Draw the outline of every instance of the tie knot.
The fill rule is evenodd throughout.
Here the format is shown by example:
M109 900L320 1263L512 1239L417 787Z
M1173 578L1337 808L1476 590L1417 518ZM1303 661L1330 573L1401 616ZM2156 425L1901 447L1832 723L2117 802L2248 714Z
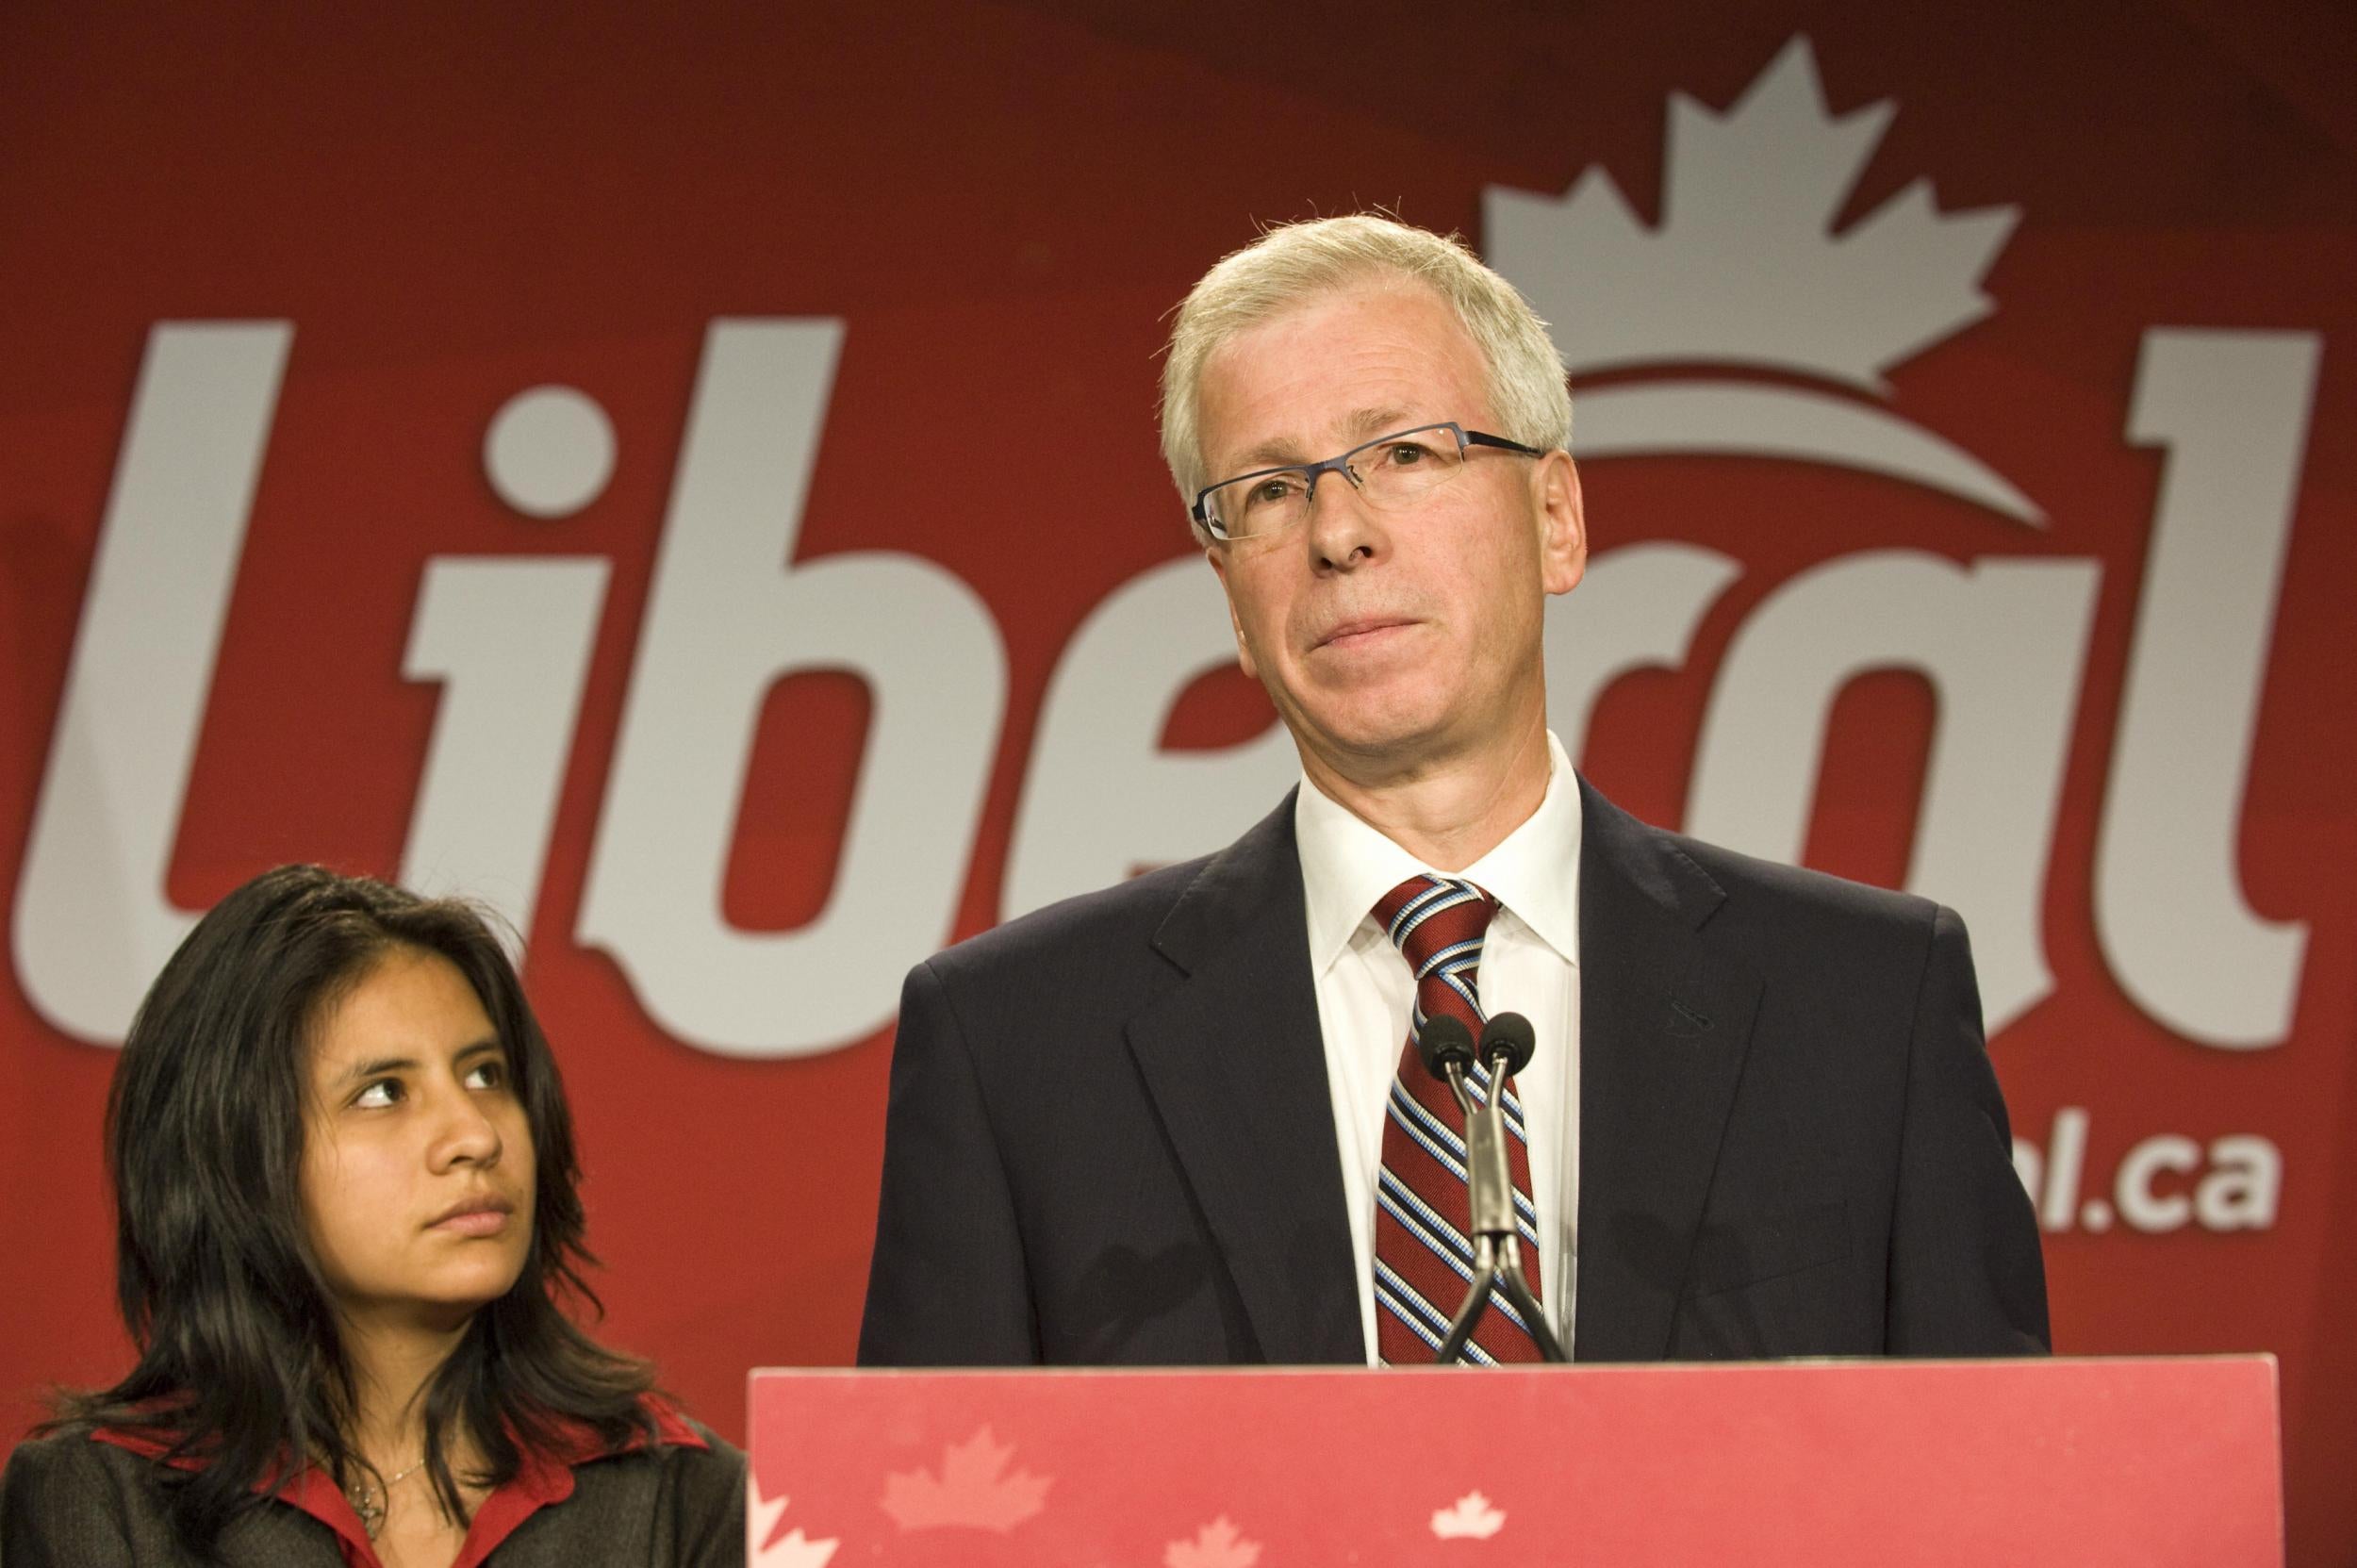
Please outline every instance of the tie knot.
M1498 905L1485 891L1467 880L1418 875L1399 883L1378 901L1373 913L1420 976L1430 957L1467 943L1475 944L1475 953Z

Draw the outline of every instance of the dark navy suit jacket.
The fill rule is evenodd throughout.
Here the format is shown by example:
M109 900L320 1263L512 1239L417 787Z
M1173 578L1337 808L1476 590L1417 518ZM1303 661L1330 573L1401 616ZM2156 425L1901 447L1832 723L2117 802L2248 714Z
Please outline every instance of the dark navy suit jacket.
M866 1364L1362 1362L1365 1358L1289 800L1226 850L1037 912L936 955L908 976L895 1046L881 1209L859 1352ZM1739 856L1645 826L1582 782L1578 1229L1574 1355L1576 1361L2036 1353L2050 1341L2036 1218L2011 1166L2007 1116L1986 1053L1969 947L1958 917L1926 900Z

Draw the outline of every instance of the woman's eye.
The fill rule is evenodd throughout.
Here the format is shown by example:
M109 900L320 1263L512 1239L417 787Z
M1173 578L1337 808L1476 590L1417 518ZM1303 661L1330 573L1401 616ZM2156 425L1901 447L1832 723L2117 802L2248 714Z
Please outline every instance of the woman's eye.
M402 1098L402 1085L396 1081L387 1079L371 1082L353 1100L354 1107L370 1109L387 1108Z
M470 1068L465 1079L468 1087L496 1089L506 1087L509 1080L505 1063L498 1061L485 1061Z

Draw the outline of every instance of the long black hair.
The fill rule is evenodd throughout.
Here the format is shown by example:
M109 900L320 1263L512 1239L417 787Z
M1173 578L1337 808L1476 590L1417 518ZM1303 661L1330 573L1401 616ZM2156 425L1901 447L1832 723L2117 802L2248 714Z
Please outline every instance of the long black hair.
M261 1500L255 1486L318 1463L342 1485L382 1477L350 1441L356 1395L331 1295L306 1235L300 1192L309 1040L321 1016L395 950L437 953L463 973L495 1027L531 1133L536 1171L532 1249L514 1287L475 1313L460 1344L422 1391L427 1467L441 1506L453 1520L465 1515L449 1452L455 1430L471 1438L484 1465L469 1481L495 1488L519 1473L523 1450L554 1447L560 1425L585 1423L610 1446L654 1434L640 1397L652 1384L650 1365L598 1345L560 1304L570 1299L595 1313L571 1123L555 1065L508 956L474 907L309 866L285 866L244 883L202 918L164 967L135 1015L114 1078L107 1113L107 1153L117 1206L117 1296L140 1360L114 1387L63 1396L53 1428L132 1428L170 1444L167 1459L199 1460L171 1489L170 1516L184 1547L210 1558L229 1523Z

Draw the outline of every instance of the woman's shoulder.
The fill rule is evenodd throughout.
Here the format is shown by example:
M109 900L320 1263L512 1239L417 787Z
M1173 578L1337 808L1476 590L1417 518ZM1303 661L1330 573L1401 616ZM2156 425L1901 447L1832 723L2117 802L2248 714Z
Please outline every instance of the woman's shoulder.
M15 1564L129 1562L132 1540L157 1513L149 1475L150 1461L111 1444L93 1440L87 1428L66 1429L17 1444L0 1474L0 1560Z
M149 1461L114 1444L96 1440L88 1426L74 1426L19 1443L9 1454L4 1472L0 1472L0 1494L12 1506L28 1497L68 1496L88 1500L117 1497L128 1477L140 1477Z
M682 1408L663 1394L641 1395L639 1405L652 1422L660 1448L733 1458L741 1466L744 1455L702 1423L688 1415Z
M85 1423L17 1445L0 1476L0 1560L9 1568L125 1568L197 1562L184 1549L170 1515L175 1471L164 1459L170 1439L158 1433L91 1427ZM221 1541L221 1558L242 1563L332 1564L338 1560L332 1534L311 1515L292 1506L260 1506L229 1521Z
M646 1530L652 1536L651 1560L685 1565L739 1564L743 1562L747 1462L743 1452L659 1396L648 1396L644 1409L654 1424L655 1441L641 1441L575 1467L571 1524L602 1536L608 1528Z
M747 1463L745 1454L659 1394L641 1396L641 1407L652 1423L655 1442L634 1444L628 1453L663 1473L667 1487L684 1497L724 1494L730 1506L741 1509Z
M667 1442L660 1446L667 1462L680 1477L683 1490L725 1493L731 1505L741 1510L748 1463L746 1455L707 1428L682 1415L680 1420L696 1441Z

